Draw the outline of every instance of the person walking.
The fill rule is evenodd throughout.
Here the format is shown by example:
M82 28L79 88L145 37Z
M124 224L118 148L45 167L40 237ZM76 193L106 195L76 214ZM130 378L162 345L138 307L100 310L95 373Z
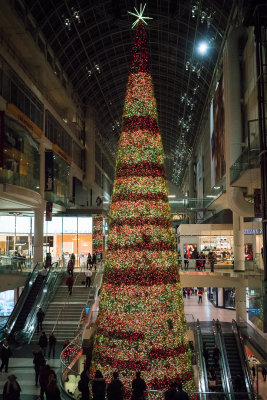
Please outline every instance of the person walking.
M88 253L87 260L87 269L89 269L91 265L92 261L92 258L91 253Z
M75 265L75 255L73 252L70 257L71 261L72 259L73 265L74 267Z
M21 388L18 382L17 381L17 377L14 375L10 375L9 377L8 375L7 381L4 386L3 391L3 400L20 400L20 396Z
M267 372L265 367L262 367L262 374L263 380L265 383L266 379Z
M189 396L188 395L182 388L183 387L181 382L180 381L177 385L178 390L176 396L175 395L175 400L189 400Z
M56 341L57 341L55 336L53 332L51 332L49 336L49 341L48 339L49 348L48 357L49 359L52 351L53 354L53 360L55 357L55 351Z
M93 400L105 400L106 387L106 383L101 371L97 370L96 369L94 380L93 378L92 386Z
M86 287L90 287L91 285L92 271L93 270L89 269L85 271L86 283Z
M210 266L210 271L213 272L214 272L214 267L216 259L216 257L214 253L213 252L209 252L208 259Z
M108 400L123 400L123 391L124 393L123 383L120 381L118 372L114 372L113 374L113 378L109 384L107 388L107 394Z
M95 266L95 271L96 269L96 253L94 253L92 259L92 267Z
M132 382L132 391L133 389L131 400L145 400L144 393L146 390L146 384L144 380L144 379L141 378L141 372L139 371L136 372L136 377Z
M187 270L188 270L189 262L189 260L187 254L185 254L184 257L184 269Z
M255 365L253 364L251 369L252 373L252 380L254 381L255 380L256 372Z
M72 275L70 274L66 280L66 286L68 286L68 291L69 295L72 295L72 290L74 282L74 279Z
M0 369L1 373L4 367L5 368L5 372L8 372L8 367L9 359L12 353L11 354L11 350L8 344L8 341L6 340L4 340L1 349L1 357L2 363Z
M202 305L202 300L203 292L201 288L199 288L198 293L198 304L201 303Z
M43 353L44 357L45 357L47 345L48 345L48 340L45 332L43 331L39 339L39 342L38 343Z
M40 393L40 399L43 400L44 400L44 396L49 380L50 375L54 375L55 379L56 377L55 371L51 369L52 368L48 365L44 365L40 367L39 375Z
M50 268L52 264L52 260L51 253L47 253L45 263L45 268L49 269Z
M73 259L71 258L68 263L67 270L68 274L73 276L74 264Z
M171 383L169 388L165 393L164 398L165 396L165 400L174 400L177 393L176 389L176 385L175 383Z
M81 393L82 395L81 400L89 400L90 395L89 388L89 370L85 368L83 372L81 373L80 380L78 383L78 389Z
M215 366L217 366L221 355L219 348L215 345L213 351L213 357L215 364Z
M43 328L42 325L44 318L45 314L42 309L41 307L40 307L36 315L37 319L37 332L38 334L40 330L41 332Z
M206 366L206 368L208 368L209 352L207 348L206 347L206 343L203 343L203 356L205 360Z
M46 400L61 400L60 393L60 391L58 387L56 377L52 374L49 375L49 380L45 390Z
M42 368L45 364L45 359L42 351L41 349L37 351L34 351L33 353L34 357L33 361L35 372L35 386L39 385L38 384L39 377L41 366Z

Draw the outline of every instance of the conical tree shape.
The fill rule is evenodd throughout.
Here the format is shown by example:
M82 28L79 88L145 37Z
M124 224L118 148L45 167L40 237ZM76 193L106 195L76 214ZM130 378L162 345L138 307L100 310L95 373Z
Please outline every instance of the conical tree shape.
M127 387L131 387L131 382L137 370L141 371L149 389L166 389L171 382L182 381L187 389L195 390L187 338L182 296L177 265L177 256L164 169L164 156L157 118L157 113L149 62L146 33L144 25L140 22L137 27L133 46L131 68L126 93L121 134L118 150L116 173L110 210L110 229L103 282L92 363L92 374L99 368L108 379L116 369L120 372L120 377Z

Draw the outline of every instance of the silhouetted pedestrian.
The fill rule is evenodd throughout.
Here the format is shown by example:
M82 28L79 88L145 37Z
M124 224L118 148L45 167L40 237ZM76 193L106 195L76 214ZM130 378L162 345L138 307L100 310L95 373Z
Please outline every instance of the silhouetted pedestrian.
M182 388L183 387L181 382L179 382L177 386L178 390L176 396L175 395L175 400L189 400L189 396L188 395Z
M253 381L255 380L256 372L255 366L253 365L251 369L252 373L252 377Z
M49 336L49 341L48 339L49 348L48 357L49 359L52 351L53 354L53 360L55 357L55 351L56 341L56 337L55 337L53 332L51 332Z
M242 390L242 379L240 375L238 373L234 379L234 386L235 392L241 392Z
M39 385L38 384L39 375L41 367L43 367L45 364L45 359L42 350L40 349L41 350L35 351L33 353L34 357L33 361L35 372L35 386Z
M176 389L176 385L175 383L171 383L169 388L165 393L165 400L174 400L177 393Z
M219 349L215 344L213 351L213 358L216 366L217 364L218 366L218 364L220 357L221 354Z
M43 328L42 327L42 323L44 319L45 314L42 309L41 307L40 307L36 315L37 319L37 332L38 334L40 330L41 332Z
M8 375L7 381L4 386L3 391L3 400L20 400L20 394L21 390L20 386L17 381L17 377L14 375L10 375L9 377Z
M123 393L124 391L122 382L120 381L118 372L114 372L113 374L113 378L109 384L107 388L107 394L108 400L123 400Z
M203 347L203 356L205 360L206 365L206 369L208 367L209 353L208 348L207 350L206 345L204 342Z
M141 378L141 372L137 371L139 372L136 372L136 377L132 382L132 389L133 391L131 400L144 400L144 393L146 390L146 384L144 380L144 379Z
M46 349L48 344L48 340L46 335L44 331L43 331L39 339L39 342L38 343L40 347L42 350L44 357L46 353Z
M2 363L0 369L1 373L2 371L2 369L5 368L5 372L8 372L8 367L9 359L11 355L12 354L7 340L4 340L2 345L1 348L1 357Z
M46 396L46 400L61 400L60 393L60 391L58 387L56 378L54 375L50 374L48 384L47 384L45 392Z
M106 383L101 371L97 370L96 369L94 380L93 378L92 386L93 400L105 400L106 387Z
M72 290L74 282L74 279L72 275L70 274L66 280L66 286L68 286L68 291L69 295L72 295Z
M50 375L53 375L56 379L56 375L54 369L53 371L49 365L44 365L40 367L39 375L40 393L40 399L43 400L44 398L44 394L46 390L49 380Z
M91 283L92 273L91 269L89 269L85 271L86 283L86 287L90 287Z
M83 369L85 370L81 373L80 380L78 383L78 389L81 393L82 395L81 400L89 400L90 395L89 390L89 372L87 369Z
M262 367L262 371L263 381L266 381L266 376L267 372L265 367Z

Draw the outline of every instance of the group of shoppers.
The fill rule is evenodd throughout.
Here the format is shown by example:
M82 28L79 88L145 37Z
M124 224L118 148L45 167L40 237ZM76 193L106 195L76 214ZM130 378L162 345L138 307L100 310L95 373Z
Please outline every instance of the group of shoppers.
M125 389L123 383L119 378L119 374L116 370L113 374L111 381L107 384L103 375L98 369L95 373L94 378L92 382L92 388L93 400L105 400L107 395L107 400L123 400L124 398ZM147 386L145 380L141 376L141 372L137 370L136 377L132 380L131 389L131 400L144 400L146 397L146 392ZM165 392L165 400L189 400L187 393L182 390L182 383L176 384L171 384L170 388ZM89 375L89 371L86 369L82 372L80 380L78 384L78 389L81 393L81 400L89 400L89 384L90 380ZM178 386L178 391L175 390Z
M206 263L208 262L210 267L210 271L214 273L214 266L217 260L216 258L216 254L214 252L210 252L207 256L201 251L199 254L195 248L191 255L191 259L195 259L195 271L201 271L206 270ZM189 263L189 259L187 253L185 253L184 256L184 269L188 271Z

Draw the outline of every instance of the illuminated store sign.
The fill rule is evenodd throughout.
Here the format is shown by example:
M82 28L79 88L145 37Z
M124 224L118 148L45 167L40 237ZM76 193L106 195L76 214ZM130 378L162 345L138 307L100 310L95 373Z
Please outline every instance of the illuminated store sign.
M244 232L245 235L248 234L246 235L251 234L262 234L263 232L262 228L257 228L253 229L245 229Z

